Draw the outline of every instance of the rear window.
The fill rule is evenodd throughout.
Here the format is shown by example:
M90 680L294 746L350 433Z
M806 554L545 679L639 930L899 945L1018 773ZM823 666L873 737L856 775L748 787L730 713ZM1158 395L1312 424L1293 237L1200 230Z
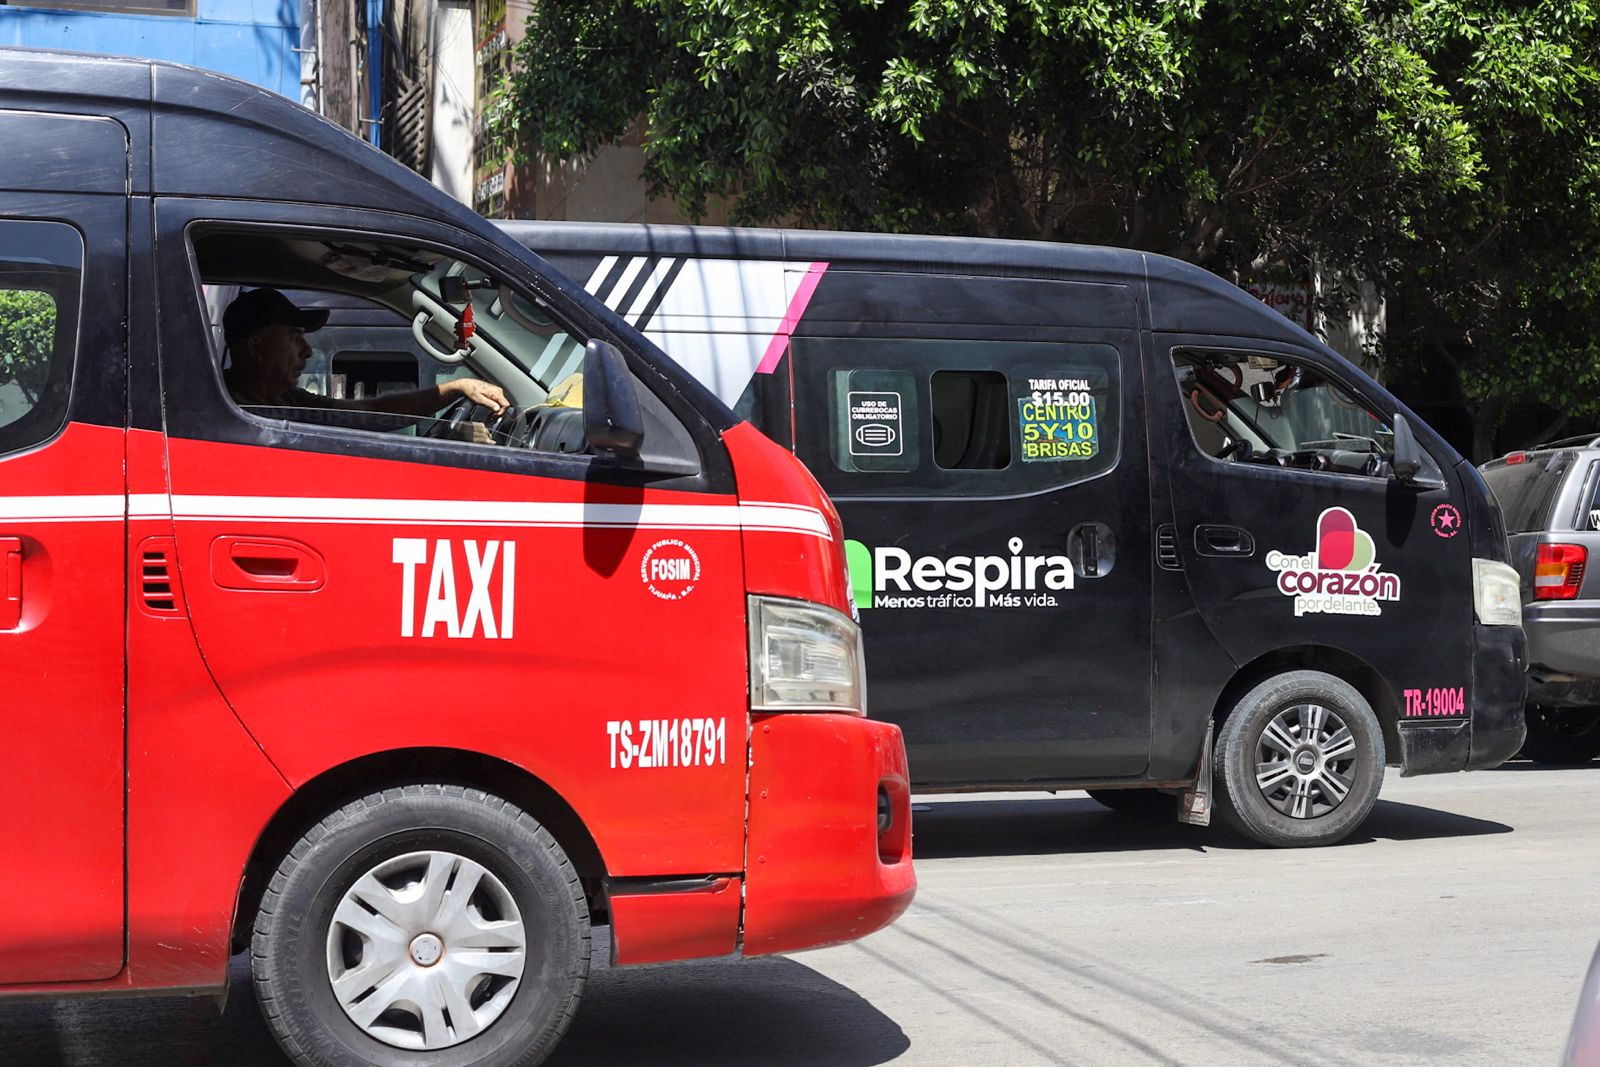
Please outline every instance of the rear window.
M1573 452L1554 452L1544 456L1534 453L1525 462L1510 464L1502 463L1484 469L1482 473L1503 512L1508 534L1514 534L1541 531L1547 528L1550 512L1559 487L1575 459Z

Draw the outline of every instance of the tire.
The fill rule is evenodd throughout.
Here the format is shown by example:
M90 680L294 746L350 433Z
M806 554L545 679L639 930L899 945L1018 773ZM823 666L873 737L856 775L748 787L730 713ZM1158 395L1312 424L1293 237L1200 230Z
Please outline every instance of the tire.
M1304 847L1330 845L1343 839L1365 820L1378 796L1384 769L1384 744L1380 725L1370 705L1352 685L1323 672L1304 670L1279 674L1255 686L1232 709L1214 740L1214 802L1224 821L1246 837L1274 847ZM1258 778L1258 770L1268 777L1265 787Z
M1119 788L1115 789L1094 789L1086 791L1091 798L1120 815L1142 819L1165 818L1176 820L1178 798L1156 789L1144 788Z
M1546 764L1582 764L1600 754L1600 707L1554 708L1532 705L1526 709L1527 734L1520 754L1535 762Z
M285 856L267 887L254 923L251 966L258 1000L270 1029L292 1062L323 1067L524 1067L542 1062L561 1038L576 1011L590 966L590 931L587 905L577 874L553 837L535 819L500 798L458 786L429 784L390 789L347 804L311 828Z

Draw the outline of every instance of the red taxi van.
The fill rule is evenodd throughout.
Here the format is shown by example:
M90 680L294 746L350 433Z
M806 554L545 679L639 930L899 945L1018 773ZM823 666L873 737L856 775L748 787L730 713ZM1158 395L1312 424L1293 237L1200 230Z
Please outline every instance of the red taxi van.
M588 972L591 924L608 923L617 964L785 952L859 938L895 920L914 895L905 753L898 728L868 719L838 516L809 473L606 308L421 178L298 106L241 82L162 63L0 50L0 535L5 578L0 631L8 768L0 783L0 995L222 992L230 955L250 947L256 991L275 1036L299 1064L535 1063L554 1046L575 1010ZM396 310L455 376L429 389L367 402L319 396L294 383L321 318L280 291L347 295Z

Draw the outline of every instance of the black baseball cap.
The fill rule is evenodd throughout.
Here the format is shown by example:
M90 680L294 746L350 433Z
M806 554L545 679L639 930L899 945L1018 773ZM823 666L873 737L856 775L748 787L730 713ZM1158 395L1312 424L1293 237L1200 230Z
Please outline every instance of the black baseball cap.
M225 343L230 347L269 325L278 324L300 328L309 333L318 330L328 322L329 310L305 310L296 306L278 290L270 288L258 288L241 293L224 311L223 320Z

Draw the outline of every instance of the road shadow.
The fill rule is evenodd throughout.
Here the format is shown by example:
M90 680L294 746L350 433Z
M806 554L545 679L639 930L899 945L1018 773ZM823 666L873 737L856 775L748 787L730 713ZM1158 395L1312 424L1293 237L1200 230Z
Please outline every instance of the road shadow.
M1254 849L1263 847L1218 824L1203 828L1178 824L1175 817L1130 817L1113 812L1082 795L1051 798L951 800L915 804L913 820L913 856L922 859L1171 850ZM1476 836L1513 832L1508 825L1424 807L1379 799L1365 823L1338 847L1381 840L1418 840Z
M1417 840L1454 838L1513 833L1515 828L1506 824L1415 805L1380 799L1363 825L1342 844L1348 845L1377 840Z
M595 964L576 1020L548 1063L552 1067L587 1065L745 1067L749 1064L875 1067L901 1056L911 1045L901 1028L857 993L790 959L722 960L644 968L610 969L607 930L595 931ZM247 957L240 955L230 965L232 988L225 1011L219 1013L215 999L166 997L64 1000L0 1005L0 1030L6 1045L0 1063L52 1067L289 1067L261 1017L250 981Z
M1502 772L1547 772L1580 769L1594 769L1600 772L1600 760L1591 760L1576 762L1555 764L1519 759L1508 761L1490 770Z
M577 1020L549 1063L549 1067L609 1064L661 1067L668 1065L769 1065L773 1067L874 1067L898 1058L911 1046L900 1026L857 993L790 958L766 958L747 960L723 960L637 969L596 969ZM597 937L596 956L609 953Z

